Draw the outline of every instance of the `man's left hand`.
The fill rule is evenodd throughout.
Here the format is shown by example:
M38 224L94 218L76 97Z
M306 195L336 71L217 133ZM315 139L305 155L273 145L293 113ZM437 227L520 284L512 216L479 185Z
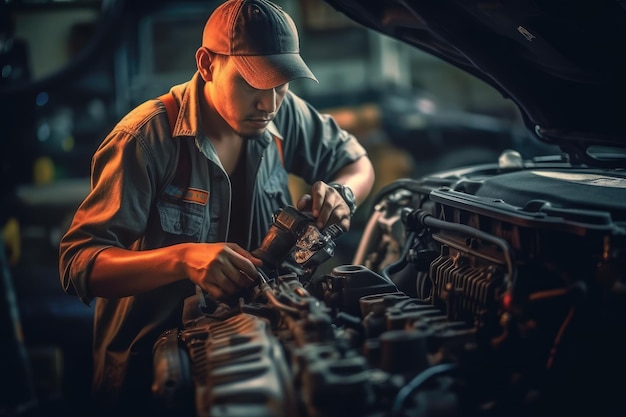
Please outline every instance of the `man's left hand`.
M321 181L317 181L312 185L310 194L305 194L297 200L296 208L302 212L309 212L316 220L316 226L321 229L332 224L339 224L345 231L349 231L351 218L350 209L340 194L333 188Z

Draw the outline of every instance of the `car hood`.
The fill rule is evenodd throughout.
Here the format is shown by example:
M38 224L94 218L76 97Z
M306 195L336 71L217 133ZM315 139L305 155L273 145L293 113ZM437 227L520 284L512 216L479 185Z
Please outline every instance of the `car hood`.
M599 166L624 166L626 142L625 116L626 70L626 0L537 1L525 0L490 1L446 0L411 0L403 1L381 0L325 0L335 9L364 26L414 46L474 75L491 85L517 105L526 125L543 141L558 145L571 156L573 161Z

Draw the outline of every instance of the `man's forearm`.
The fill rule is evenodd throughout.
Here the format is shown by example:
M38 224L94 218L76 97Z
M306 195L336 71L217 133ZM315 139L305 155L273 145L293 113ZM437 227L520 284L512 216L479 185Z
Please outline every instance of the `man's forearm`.
M132 251L115 247L108 248L99 253L94 262L89 278L89 288L92 296L107 298L118 298L133 295L154 289L178 280L185 279L184 272L180 262L181 256L175 254L182 249L182 245L143 251Z
M333 180L335 182L346 185L352 189L356 199L357 205L362 203L367 197L372 189L375 177L373 166L369 158L364 156L341 169Z

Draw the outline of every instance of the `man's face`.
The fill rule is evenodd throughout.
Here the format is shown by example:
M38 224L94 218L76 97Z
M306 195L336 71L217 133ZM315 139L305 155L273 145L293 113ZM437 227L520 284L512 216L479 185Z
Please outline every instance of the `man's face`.
M276 87L268 90L260 90L251 86L242 78L231 59L227 57L221 57L213 67L213 76L210 88L213 107L228 125L240 136L250 138L255 138L262 134L271 120L273 120L288 90L288 83Z

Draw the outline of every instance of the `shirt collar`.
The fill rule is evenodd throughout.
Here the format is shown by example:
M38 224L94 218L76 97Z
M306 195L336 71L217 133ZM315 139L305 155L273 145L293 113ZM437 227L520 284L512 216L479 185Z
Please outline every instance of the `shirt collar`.
M204 80L200 76L197 71L189 82L172 87L171 92L180 106L176 126L173 132L173 136L190 136L198 138L201 131L200 114L200 107L199 96L202 92L202 88L204 84Z

